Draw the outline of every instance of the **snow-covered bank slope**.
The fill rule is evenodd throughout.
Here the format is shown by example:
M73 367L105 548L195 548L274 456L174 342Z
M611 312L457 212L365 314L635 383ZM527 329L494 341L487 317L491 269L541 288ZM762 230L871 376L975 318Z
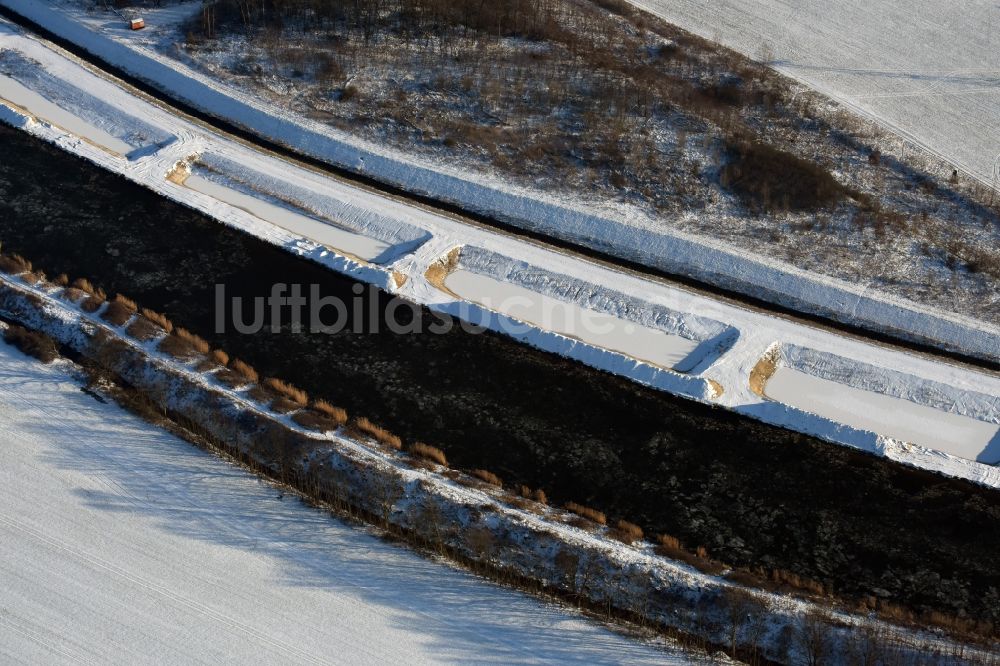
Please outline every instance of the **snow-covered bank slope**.
M629 210L615 218L599 216L571 204L453 168L434 167L297 116L194 71L187 66L135 41L128 31L107 25L102 15L90 15L70 5L54 5L28 0L2 0L1 4L45 26L49 30L200 109L313 156L406 189L456 203L508 222L669 272L684 275L787 306L822 315L857 326L939 346L973 356L994 360L1000 347L1000 332L995 327L972 319L938 311L839 280L800 270L785 263L758 258L731 246L636 220Z
M708 3L697 0L628 0L633 4L701 36L720 42L751 57L761 57L769 47L776 69L871 117L985 183L999 185L1000 170L1000 4L983 0L968 0L960 2L876 0L872 2L829 2L822 0L718 0Z
M83 393L66 362L46 367L0 342L0 581L0 661L7 663L196 663L399 663L481 662L506 663L690 663L684 655L640 645L570 614L423 559L305 507L244 472Z

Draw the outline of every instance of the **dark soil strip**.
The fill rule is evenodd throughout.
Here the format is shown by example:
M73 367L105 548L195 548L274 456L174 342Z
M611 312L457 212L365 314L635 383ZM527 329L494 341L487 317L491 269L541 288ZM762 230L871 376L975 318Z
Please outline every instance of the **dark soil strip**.
M691 548L702 544L718 559L734 564L785 568L826 583L842 594L875 594L922 609L935 608L1000 622L1000 576L995 563L1000 547L1000 493L901 466L652 390L491 334L473 335L457 329L446 335L381 333L213 335L215 283L226 284L230 295L267 296L274 282L320 284L324 294L350 297L356 284L313 263L232 230L17 131L0 126L0 237L5 251L23 253L51 275L87 276L110 292L121 291L255 365L264 374L282 377L357 414L371 417L411 441L417 439L441 446L455 466L490 469L509 482L544 488L555 503L574 500L641 524L650 533L673 533ZM384 323L385 295L375 292L362 320ZM422 310L425 324L435 318Z
M30 30L49 40L83 60L126 82L149 96L225 133L233 135L249 143L341 178L420 205L469 220L534 242L574 253L593 260L643 275L665 279L709 295L752 306L793 320L811 322L858 337L1000 372L1000 360L981 358L941 348L935 345L903 339L889 332L875 331L863 326L846 323L824 315L812 314L703 281L693 276L663 270L613 255L598 249L515 225L492 216L471 210L459 204L411 191L382 181L373 176L353 171L301 153L282 144L272 141L229 121L198 109L71 42L56 35L44 27L25 18L5 7L0 7L1 16Z

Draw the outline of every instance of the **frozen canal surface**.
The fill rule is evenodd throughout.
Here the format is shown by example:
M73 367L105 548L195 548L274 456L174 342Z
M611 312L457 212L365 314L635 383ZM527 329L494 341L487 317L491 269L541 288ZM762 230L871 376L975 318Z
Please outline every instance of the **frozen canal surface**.
M132 146L64 109L9 77L0 74L0 97L16 106L28 111L34 117L87 140L114 153L125 155L133 150Z
M780 367L766 384L765 393L769 398L789 405L848 425L964 458L992 464L1000 461L1000 426L963 416L945 412L909 401L859 389L817 377L790 368Z
M518 320L552 331L662 367L672 368L686 359L698 346L698 342L639 325L610 315L589 310L570 303L546 296L520 286L459 268L447 277L445 284L456 295Z
M169 663L376 664L476 663L685 664L690 657L630 640L571 613L418 556L310 508L235 467L82 392L63 364L44 366L0 342L0 663Z
M335 226L271 203L220 184L198 175L190 175L183 184L191 189L243 210L261 219L335 250L355 256L367 261L373 261L381 255L389 248L389 244L382 241L341 229Z

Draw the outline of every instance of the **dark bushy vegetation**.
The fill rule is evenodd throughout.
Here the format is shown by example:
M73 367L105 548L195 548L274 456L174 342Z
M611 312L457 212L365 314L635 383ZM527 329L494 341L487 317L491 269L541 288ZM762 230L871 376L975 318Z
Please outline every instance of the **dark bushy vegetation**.
M721 184L738 195L750 209L760 213L806 211L832 207L846 197L847 190L824 168L818 164L760 142L749 140L730 144L727 153L729 158L720 173Z
M40 332L29 330L17 325L10 325L4 332L4 338L6 342L15 346L24 353L40 360L44 363L50 363L60 356L58 347L52 338Z

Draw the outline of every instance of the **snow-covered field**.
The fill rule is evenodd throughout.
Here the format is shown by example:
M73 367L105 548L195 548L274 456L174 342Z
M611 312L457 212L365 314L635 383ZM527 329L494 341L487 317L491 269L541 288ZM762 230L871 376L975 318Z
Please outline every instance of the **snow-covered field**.
M955 3L936 0L876 0L870 1L774 0L628 0L633 4L706 38L718 41L755 59L767 55L779 71L872 118L985 183L1000 186L1000 5L991 0L963 0Z
M676 650L641 644L567 612L422 558L308 507L247 473L83 392L72 365L61 361L47 367L0 342L0 661L7 663L623 663L690 663L691 658Z
M879 390L881 379L898 370L915 382L930 381L957 396L969 391L1000 397L1000 377L873 345L602 266L443 215L293 165L195 125L141 99L81 66L64 54L0 22L0 46L46 72L43 80L61 82L51 93L51 101L82 118L94 117L99 108L114 107L125 124L154 128L157 141L127 157L112 153L40 116L0 103L1 119L225 223L329 267L433 308L479 322L527 343L675 394L717 404L762 420L920 466L995 486L1000 484L1000 471L933 448L916 447L890 438L893 433L867 431L767 399L750 389L750 374L760 358L776 343L829 353L867 367L865 389ZM653 328L716 346L684 374L641 359L670 357L669 348L646 353L618 342L604 346L556 330L522 324L495 305L496 313L448 293L428 278L428 271L458 248L474 248L485 257L518 257L518 265L497 276L547 296ZM982 323L924 313L913 318L863 290L848 299L830 286L805 280L801 286L816 298L876 319L894 312L893 327L924 326L927 334L995 360L1000 332ZM235 201L184 186L190 170L208 167L212 177L302 217L284 217L282 227ZM371 253L379 250L370 239L383 241L387 248L373 264L329 243L332 239L316 232L326 229L362 236ZM970 415L991 425L1000 422L997 413ZM17 70L24 86L40 77ZM85 87L87 99L76 93ZM710 255L722 263L725 255Z

